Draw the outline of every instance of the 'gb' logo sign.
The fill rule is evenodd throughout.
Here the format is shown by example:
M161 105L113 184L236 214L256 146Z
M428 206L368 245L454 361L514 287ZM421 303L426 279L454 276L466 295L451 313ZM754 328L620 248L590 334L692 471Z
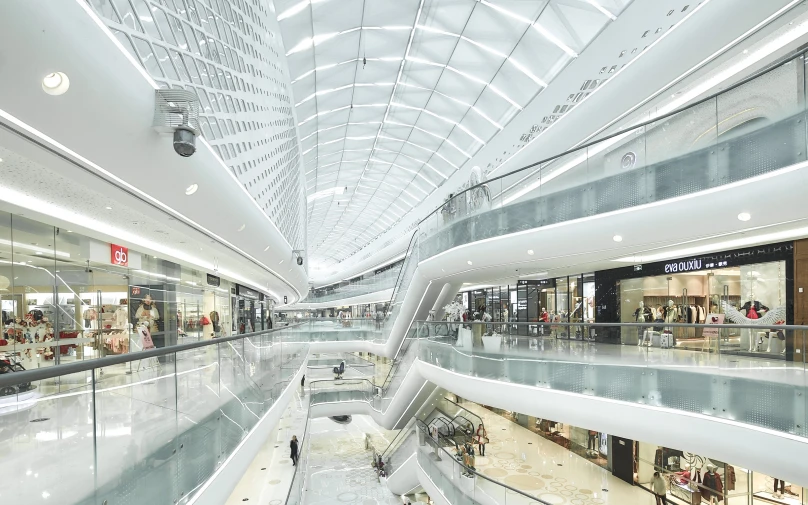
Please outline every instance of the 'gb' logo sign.
M110 244L111 258L111 263L114 265L124 266L128 266L128 248L114 244Z

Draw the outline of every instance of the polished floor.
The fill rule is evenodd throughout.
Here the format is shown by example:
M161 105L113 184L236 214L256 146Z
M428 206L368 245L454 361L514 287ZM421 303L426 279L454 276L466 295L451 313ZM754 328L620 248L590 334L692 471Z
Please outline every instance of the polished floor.
M549 505L601 505L654 504L653 496L643 489L629 484L615 477L608 471L548 440L474 403L464 402L461 406L483 418L491 442L486 446L486 456L476 456L476 469L485 476L540 499ZM517 495L509 496L509 502L530 503ZM496 491L491 491L489 495L496 496ZM485 486L489 491L493 486Z
M302 440L308 413L308 397L302 389L298 389L275 430L264 444L227 501L225 505L236 505L246 501L267 505L280 505L285 503L293 480L295 468L291 463L289 444L293 434Z
M332 505L336 503L362 505L401 505L401 498L391 493L377 477L371 465L372 451L365 447L365 435L369 436L372 444L377 447L386 447L398 432L382 429L367 416L353 416L350 424L339 424L328 418L313 419L311 423L311 444L308 463L310 476L306 498L307 505Z

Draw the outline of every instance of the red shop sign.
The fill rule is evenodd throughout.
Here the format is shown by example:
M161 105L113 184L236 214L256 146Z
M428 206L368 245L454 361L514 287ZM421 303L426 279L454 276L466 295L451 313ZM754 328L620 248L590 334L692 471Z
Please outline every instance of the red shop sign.
M110 243L111 263L112 265L128 266L128 248Z

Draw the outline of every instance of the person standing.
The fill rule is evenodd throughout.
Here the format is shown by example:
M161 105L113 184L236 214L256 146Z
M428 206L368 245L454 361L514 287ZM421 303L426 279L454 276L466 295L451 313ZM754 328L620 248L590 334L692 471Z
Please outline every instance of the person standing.
M479 424L476 433L476 438L478 445L478 451L481 456L485 456L485 445L487 444L488 440L487 436L487 432L485 428L482 424Z
M659 472L655 472L652 482L652 492L654 493L656 500L656 505L667 505L667 500L666 496L667 490L666 485L664 480L661 476Z
M298 441L296 436L293 436L290 443L291 454L290 455L294 466L296 466L298 459Z
M304 393L305 391L305 374L302 375L300 386L301 384L301 389Z

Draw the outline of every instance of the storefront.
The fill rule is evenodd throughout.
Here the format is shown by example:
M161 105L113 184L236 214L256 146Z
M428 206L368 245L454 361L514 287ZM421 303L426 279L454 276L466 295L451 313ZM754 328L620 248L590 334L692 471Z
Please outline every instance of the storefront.
M793 321L793 281L794 277L793 242L787 242L699 256L629 266L595 273L596 319L599 323L618 322L627 323L642 322L658 324L648 329L631 328L599 329L599 339L630 345L657 345L704 351L719 346L722 352L790 359L794 358L794 339L790 332L776 331L776 325ZM722 328L719 339L717 333L698 329L665 327L665 323L729 324L728 323L761 324L761 331Z
M264 294L257 291L251 288L236 284L234 290L234 296L232 300L233 306L233 311L236 316L233 329L236 334L243 334L268 329L269 323Z
M208 273L118 245L102 242L76 233L31 220L23 216L0 212L0 307L2 311L3 332L0 341L0 355L18 362L27 369L171 345L229 334L231 308L228 282L219 279L212 285Z
M634 483L650 490L654 472L660 472L667 484L669 502L686 505L698 505L702 503L734 505L762 505L766 504L793 505L804 505L808 502L803 488L796 484L783 481L778 478L749 470L730 463L697 454L660 446L650 443L634 441L630 443L632 447L634 473L633 478Z
M611 465L609 455L609 449L611 437L607 434L554 421L489 406L483 406L487 409L557 444L603 468L611 471Z

